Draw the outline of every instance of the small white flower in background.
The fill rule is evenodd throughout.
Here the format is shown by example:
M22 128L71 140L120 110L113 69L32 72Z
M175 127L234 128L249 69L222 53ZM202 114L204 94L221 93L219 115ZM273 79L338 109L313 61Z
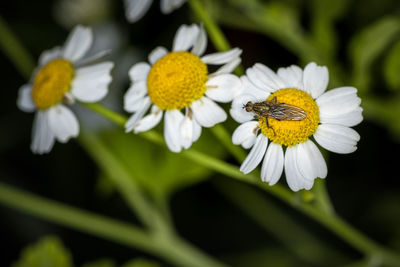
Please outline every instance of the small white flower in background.
M230 74L240 62L241 50L236 48L228 51L201 56L206 51L207 39L206 34L203 28L193 24L192 26L183 25L179 28L174 39L172 52L168 52L165 47L158 47L149 54L149 64L144 62L137 63L130 69L129 74L132 84L124 97L124 107L126 111L135 113L129 118L125 126L127 132L133 131L137 133L149 130L157 125L165 113L164 130L164 135L168 148L174 152L180 152L182 148L188 149L200 136L202 127L211 127L227 119L226 112L213 101L226 103L231 101L241 87L241 81L237 76ZM223 65L218 69L209 75L207 65ZM145 115L151 106L150 114Z
M151 0L124 0L125 6L125 13L128 21L132 23L136 22L137 21L143 17L148 10L153 1ZM182 6L186 0L160 0L160 4L161 12L164 14L168 14L172 12L174 10Z
M91 61L97 60L105 54L102 52L89 58L83 58L91 46L93 37L91 29L81 26L77 26L72 31L63 47L56 47L50 50L44 51L39 58L39 65L33 73L30 83L24 85L20 88L17 103L18 107L23 111L36 113L34 118L32 135L31 150L35 153L41 154L49 152L53 147L55 140L63 143L67 142L70 138L78 136L79 132L79 124L77 119L71 110L67 108L65 104L71 104L76 100L84 102L95 102L99 101L105 97L108 91L108 87L112 79L110 73L113 66L113 62L106 62L89 65Z
M55 0L53 6L53 14L54 18L59 24L68 29L70 29L79 24L90 25L97 25L103 22L108 21L112 14L112 5L113 0Z
M319 145L330 151L343 154L354 152L360 137L356 131L350 128L360 123L363 119L362 115L361 100L357 95L357 89L353 87L340 87L325 92L328 84L329 77L327 68L311 63L306 66L304 70L295 65L285 68L280 68L276 73L264 65L258 63L246 71L246 76L241 77L243 86L241 94L233 100L230 112L233 118L242 124L234 131L232 139L234 144L240 144L246 149L253 147L239 169L244 173L250 173L263 160L261 171L261 180L272 185L276 184L284 170L288 185L294 192L303 189L311 189L316 178L325 178L327 174L327 168L324 158L315 143L309 138L313 137ZM272 102L265 102L258 106L253 103L259 103L267 100Z

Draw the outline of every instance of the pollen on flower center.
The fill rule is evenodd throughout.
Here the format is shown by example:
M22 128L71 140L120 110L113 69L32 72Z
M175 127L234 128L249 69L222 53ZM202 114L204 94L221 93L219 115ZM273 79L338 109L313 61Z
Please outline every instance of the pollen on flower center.
M277 120L269 116L268 119L269 129L265 117L259 119L259 123L262 133L268 137L273 142L281 145L290 146L304 142L316 131L319 123L319 110L317 105L313 98L307 93L301 90L295 89L288 88L284 89L281 89L270 95L267 100L272 100L275 96L278 103L283 103L301 108L306 112L306 118L299 120Z
M164 110L175 109L179 110L190 105L193 101L202 97L206 90L206 82L208 79L208 75L207 66L202 62L200 58L189 52L181 51L179 52L170 52L156 62L152 67L148 75L147 85L148 89L148 94L152 102Z
M65 93L69 91L71 87L71 83L74 75L74 69L72 63L64 59L54 59L41 68L36 75L34 79L32 93L32 97L35 104L38 109L46 109L56 104L61 101Z

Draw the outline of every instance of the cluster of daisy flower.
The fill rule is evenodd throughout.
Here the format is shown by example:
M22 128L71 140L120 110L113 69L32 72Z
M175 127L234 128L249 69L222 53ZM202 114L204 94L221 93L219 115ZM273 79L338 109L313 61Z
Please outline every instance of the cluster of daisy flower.
M134 64L129 71L131 85L124 97L124 109L132 114L125 125L126 132L138 133L150 130L164 119L164 138L169 149L175 153L188 148L201 136L202 127L211 127L226 120L228 115L218 103L231 103L230 115L240 124L233 133L232 142L250 151L240 168L243 173L248 174L262 162L260 179L272 185L278 182L284 170L288 185L294 191L311 188L316 177L325 178L327 174L326 163L316 143L330 151L338 153L352 153L355 149L360 137L356 131L351 128L362 121L361 101L355 87L341 87L326 91L329 79L328 68L310 62L304 69L294 65L274 71L259 62L246 70L246 74L241 77L231 74L240 63L241 49L235 48L228 51L204 55L207 45L207 36L202 26L193 24L180 26L173 40L172 52L163 47L157 47L149 54L148 61ZM17 106L25 112L35 112L33 124L31 150L35 153L42 154L50 151L56 140L63 143L79 135L79 124L75 115L67 106L76 102L96 102L102 100L107 94L111 80L112 61L97 63L104 53L89 57L85 56L92 44L93 36L90 28L78 26L73 29L64 46L54 48L43 53L29 83L20 88ZM152 1L126 1L127 13L133 21L139 19ZM134 14L129 7L140 4L142 12ZM209 72L208 65L218 66L214 72ZM161 0L163 11L170 12L172 8L166 8ZM183 1L172 1L177 8Z

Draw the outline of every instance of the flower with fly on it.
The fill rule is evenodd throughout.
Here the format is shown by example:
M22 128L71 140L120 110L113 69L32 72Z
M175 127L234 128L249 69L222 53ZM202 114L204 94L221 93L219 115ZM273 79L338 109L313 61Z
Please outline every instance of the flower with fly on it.
M143 17L148 10L153 1L151 0L124 0L126 17L129 22L133 23L137 21ZM160 8L162 13L164 14L168 14L172 12L174 10L182 6L186 0L160 0Z
M357 149L356 145L360 138L359 134L350 127L357 125L362 121L361 99L357 95L357 89L353 87L340 87L325 92L328 84L329 77L327 68L310 63L303 70L295 65L285 68L280 68L276 73L263 65L258 63L246 71L246 76L241 77L243 86L240 94L233 100L230 112L233 118L242 124L234 131L232 138L234 144L239 144L246 148L252 148L249 154L239 169L244 173L250 173L263 160L261 171L261 180L272 185L278 182L284 169L288 185L294 191L305 189L310 190L316 177L325 178L327 174L327 166L321 153L311 138L324 148L333 152L344 154L353 152ZM253 109L254 103L260 103L264 116L257 116Z
M23 111L28 112L35 112L32 134L31 150L35 153L41 154L50 152L56 140L63 143L67 142L70 138L78 136L79 132L79 124L77 118L70 109L66 107L66 104L72 104L76 100L83 102L95 102L99 101L105 97L108 91L108 87L112 79L110 73L113 66L113 62L105 62L94 64L90 63L104 56L105 52L101 52L89 58L83 58L92 45L93 35L91 29L81 26L77 26L72 31L63 47L56 47L50 50L44 51L39 58L39 65L34 71L30 82L24 85L20 88L17 102L18 107Z
M174 39L172 52L168 52L165 47L158 47L149 54L149 63L141 62L134 65L129 72L132 84L124 97L124 107L126 111L134 113L125 124L126 132L133 131L137 133L146 131L156 126L161 120L164 114L164 135L168 148L174 152L180 152L182 148L188 149L200 136L202 127L211 127L226 120L227 116L225 112L215 101L225 103L230 102L241 87L241 80L234 75L230 74L240 62L241 50L236 48L228 51L201 56L206 51L207 38L203 28L193 24L192 26L183 25L179 28ZM209 73L207 65L223 65L214 72ZM145 115L150 108L150 114Z

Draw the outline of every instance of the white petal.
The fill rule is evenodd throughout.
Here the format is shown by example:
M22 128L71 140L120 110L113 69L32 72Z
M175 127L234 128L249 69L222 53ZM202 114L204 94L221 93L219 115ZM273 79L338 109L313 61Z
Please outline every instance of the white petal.
M36 110L36 107L33 101L32 94L32 85L30 84L26 84L22 86L21 86L18 93L17 104L18 108L23 111L26 112L32 112Z
M201 131L201 127L192 117L193 114L190 108L187 108L186 114L180 125L180 132L182 139L182 146L186 149L188 149L192 144L195 141L199 138Z
M268 147L266 154L263 161L261 172L261 177L262 181L270 183L269 184L269 185L273 185L277 183L281 176L283 171L284 161L284 155L283 150L281 145L271 142Z
M232 140L233 144L237 145L241 145L244 143L248 146L249 144L253 145L257 137L257 133L259 126L259 125L258 121L249 121L242 124L236 128L232 135Z
M348 127L339 125L329 124L321 124L317 129L314 135L315 140L323 147L328 150L337 153L343 154L350 153L354 152L357 148L357 143L360 138L359 134L354 130Z
M237 91L239 91L242 85L240 80L237 76L230 74L223 74L211 78L206 82L207 89L205 93L210 99L220 102L226 103L232 101Z
M241 58L236 58L222 66L216 71L211 74L210 75L210 76L214 76L222 74L227 74L233 72L237 66L241 63Z
M341 112L337 114L330 114L320 113L320 122L324 124L324 123L333 124L337 124L350 127L354 126L360 123L363 119L362 113L363 109L360 107L358 107L353 110L349 111L346 113Z
M137 110L128 120L125 124L125 132L129 132L132 131L138 121L142 118L149 108L151 104L150 98L148 97L146 97L141 100L139 106L138 104Z
M71 94L77 99L83 102L95 102L99 101L105 97L108 91L108 87L111 82L112 78L110 73L112 68L114 64L111 62L105 62L97 64L80 68L76 70L74 79L72 83Z
M320 109L322 109L329 113L333 113L338 111L338 107L341 106L343 109L350 110L360 105L361 101L357 96L357 89L353 87L341 87L339 88L333 89L326 92L317 99L316 101Z
M270 93L268 90L265 90L261 89L254 84L255 83L250 82L249 78L247 76L243 76L239 79L241 79L243 88L243 94L248 94L253 96L259 101L264 101L269 97Z
M167 145L169 149L173 152L180 152L182 148L182 139L180 129L181 124L184 118L184 116L180 111L176 110L169 110L165 112L164 129L164 137Z
M125 6L125 13L126 17L129 22L133 23L137 21L144 16L144 15L148 10L152 2L152 0L124 0Z
M142 81L134 83L133 83L124 96L124 109L128 112L134 112L140 109L141 106L144 98L147 92L147 90L146 81Z
M362 121L362 109L360 106L361 100L356 94L357 90L353 87L343 87L330 90L319 97L316 101L319 107L320 115L320 119L321 123L340 124L346 126L352 126L356 125Z
M322 66L315 65L317 64L313 62L308 64L305 68L303 73L303 77L304 91L305 91L310 94L315 99L319 97L326 89L329 81L329 76L328 69L324 66L320 67Z
M326 162L322 154L316 145L310 140L306 142L305 143L306 147L309 152L310 156L312 159L313 163L316 173L317 177L322 178L326 178L328 172Z
M42 154L47 153L51 150L53 146L55 141L55 137L53 132L50 127L49 121L48 110L42 111L40 110L36 112L35 117L33 122L32 135L31 149L33 153Z
M302 90L303 88L303 72L301 68L295 65L291 65L291 66L284 68L279 68L277 72L278 75L282 80L285 84L286 89L287 88L294 88Z
M205 31L203 25L200 25L199 32L198 36L192 49L191 52L192 53L198 56L202 55L205 51L207 46L207 36Z
M50 61L54 59L58 58L62 56L62 51L61 47L55 47L51 49L43 51L39 58L39 65L44 65Z
M313 180L307 179L304 177L302 175L297 164L298 163L297 154L297 146L292 146L294 147L289 147L286 149L285 158L284 168L285 172L286 180L290 189L294 191L298 191L301 189L307 189L307 190L311 189L313 184Z
M160 3L161 12L164 14L168 14L174 10L175 9L179 8L186 0L161 0Z
M256 63L253 68L256 72L260 72L259 73L264 75L267 79L266 81L268 81L268 85L276 91L278 89L285 88L286 86L286 84L284 82L276 73L266 66L260 63Z
M253 67L246 70L246 74L250 82L252 83L263 91L267 91L269 93L273 92L281 88L276 88L274 84L265 73L256 68Z
M301 143L297 144L296 152L297 154L297 165L302 176L307 179L312 180L316 179L318 177L325 178L327 174L327 167L324 159L321 153L317 147L312 141L308 140L308 141Z
M192 120L193 124L193 131L192 142L194 142L198 140L201 135L202 129L201 125L194 119Z
M230 114L237 122L242 123L248 121L250 121L254 119L254 114L250 112L248 112L244 109L244 105L248 103L247 102L251 101L252 102L256 102L257 100L254 96L246 94L236 96L232 102L231 108L230 110Z
M158 106L154 105L153 104L150 114L144 117L137 122L134 126L134 131L136 134L142 132L147 131L153 128L160 122L162 118L163 112Z
M64 46L63 51L63 57L73 62L77 61L78 59L82 58L92 45L93 38L93 34L91 28L85 27L79 25L74 28L70 34Z
M175 36L173 43L173 51L186 51L190 49L195 43L197 39L198 35L200 31L198 26L194 24L193 24L189 26L185 25L182 25L178 30Z
M268 143L268 139L265 135L261 134L259 134L253 147L248 155L242 164L239 170L245 174L249 173L256 168L263 158L266 152L267 147Z
M151 67L150 66L148 63L144 62L139 62L131 67L129 71L129 76L132 82L145 81L147 80L147 77Z
M111 50L109 49L107 50L103 50L96 53L87 57L85 57L75 62L74 65L76 67L80 67L84 66L98 63L99 61L103 59L111 53Z
M240 56L242 52L242 50L238 48L233 48L233 49L223 52L219 52L207 55L202 57L201 60L206 64L215 65L219 65L228 63L234 60Z
M250 138L244 141L241 145L244 149L250 149L255 143L257 139L256 140L256 135L254 138Z
M77 137L79 133L79 125L78 121L76 117L71 110L62 105L58 105L48 109L49 123L50 127L58 141L64 143L68 141L72 137Z
M192 145L193 133L193 120L185 116L186 117L182 120L180 128L180 132L182 139L181 143L184 148L187 149Z
M225 121L227 118L227 116L224 110L213 101L206 97L203 97L199 99L194 101L191 106L195 118L200 125L206 127L211 127L218 123Z
M164 56L168 53L168 50L166 48L159 46L160 47L156 47L149 55L149 62L153 65L161 58Z

